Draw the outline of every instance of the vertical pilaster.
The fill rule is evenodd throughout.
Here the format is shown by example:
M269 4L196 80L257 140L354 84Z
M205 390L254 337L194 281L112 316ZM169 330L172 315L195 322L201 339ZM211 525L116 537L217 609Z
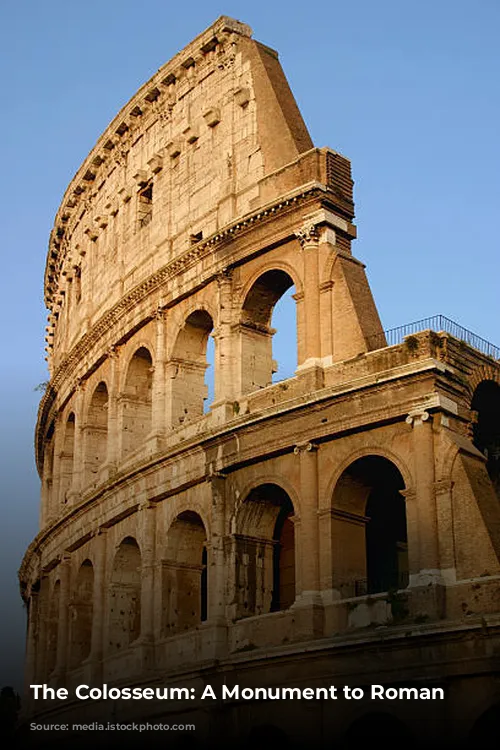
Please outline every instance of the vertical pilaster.
M160 438L164 436L166 428L166 366L165 362L166 358L165 344L166 338L166 311L159 308L156 314L156 353L154 367L152 390L152 434Z
M305 339L303 352L306 360L299 364L303 366L313 365L321 356L320 325L319 252L319 246L320 232L315 223L307 223L296 234L302 248L304 268L304 327Z
M69 620L68 622L70 588L71 556L65 553L59 565L59 575L60 585L57 636L57 648L55 672L56 679L61 685L64 681L67 666L68 642L69 642L68 633Z
M152 643L154 634L155 610L154 584L155 562L156 510L156 504L145 502L140 506L139 516L140 531L139 535L141 554L141 640Z
M102 661L105 649L104 647L105 625L107 621L106 604L106 555L107 535L105 530L101 528L94 538L93 546L94 574L93 606L92 617L91 649L89 658L91 665L92 681L94 685L99 685L102 681Z
M420 576L430 581L435 582L440 579L435 486L434 445L431 414L424 410L416 410L408 415L406 422L413 426L413 448L415 479L415 498L417 510L419 533L419 566Z
M224 555L225 517L225 485L227 480L223 474L215 473L209 477L212 498L211 507L212 514L211 533L211 544L209 564L208 591L208 617L211 624L225 624L225 609L226 573Z
M26 696L30 695L29 684L35 684L36 680L36 669L37 647L36 639L37 621L39 615L38 608L39 603L38 598L38 593L32 589L28 603L28 613L27 636L24 681L25 688L24 692Z
M232 277L230 271L224 271L217 276L219 321L214 333L215 347L215 385L214 400L211 410L217 420L221 422L233 416L233 405L235 398L235 390L236 374L234 370L234 335L232 331Z
M302 589L301 596L308 596L313 592L319 592L319 538L318 515L318 477L317 456L318 446L310 442L304 445L296 446L294 450L295 454L299 456L300 468L301 510L300 514L301 522L301 548L308 553L301 555L301 575Z
M108 415L107 465L109 470L116 468L119 458L119 453L120 447L119 442L118 406L119 384L119 348L113 347L108 351L109 367Z
M85 419L84 406L85 388L84 384L80 382L77 386L74 400L75 406L75 426L74 447L73 470L73 476L71 486L71 499L73 503L77 500L82 490L84 483L84 469L85 463L84 448L84 423Z

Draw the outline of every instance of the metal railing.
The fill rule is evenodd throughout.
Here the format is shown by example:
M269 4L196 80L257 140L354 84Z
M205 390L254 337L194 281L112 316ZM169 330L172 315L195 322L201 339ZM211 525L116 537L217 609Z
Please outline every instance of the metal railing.
M445 332L457 339L464 342L473 348L494 359L500 359L500 347L498 347L446 317L442 315L436 315L431 317L426 318L384 331L384 334L379 334L370 338L368 342L371 348L382 348L395 345L402 343L405 337L426 330L431 330L437 332Z

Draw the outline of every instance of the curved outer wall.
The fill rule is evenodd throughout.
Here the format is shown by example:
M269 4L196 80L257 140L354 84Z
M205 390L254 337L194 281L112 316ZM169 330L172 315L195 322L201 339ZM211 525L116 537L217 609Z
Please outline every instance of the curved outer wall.
M247 26L223 16L154 75L110 124L67 189L51 235L45 278L45 299L50 312L46 346L52 379L40 406L35 449L42 485L40 532L28 549L19 576L29 611L26 685L43 682L73 688L80 684L173 684L198 688L232 669L234 684L325 685L385 683L419 683L422 648L437 653L424 676L436 684L448 683L447 704L457 718L453 737L465 735L496 698L491 666L481 643L499 644L500 508L481 453L471 444L471 397L479 381L500 381L498 364L440 332L422 332L410 344L381 348L382 329L361 262L350 252L355 233L350 162L334 150L314 148L274 51L254 41ZM342 715L293 714L255 702L246 710L229 700L223 708L228 738L271 722L307 741L320 726L324 737L343 734L370 707L347 705ZM298 368L293 378L272 385L272 311L277 301L293 284L296 307ZM392 541L369 530L378 496L390 499L400 522ZM214 399L207 410L205 378L208 337L215 342ZM433 706L426 715L440 742L451 734L441 708ZM417 738L423 738L422 714L409 715L399 703L393 710ZM221 721L196 713L200 738L213 735ZM397 548L390 575L375 563ZM57 708L62 716L85 710L71 701ZM108 713L106 702L92 705L92 720ZM52 707L33 701L28 710L41 716Z

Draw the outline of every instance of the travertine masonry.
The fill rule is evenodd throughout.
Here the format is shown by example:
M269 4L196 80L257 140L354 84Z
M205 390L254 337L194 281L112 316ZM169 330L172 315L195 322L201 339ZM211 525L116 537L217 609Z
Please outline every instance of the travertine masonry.
M42 484L40 532L28 548L19 576L29 615L26 684L199 684L230 674L234 684L333 684L338 675L349 684L448 682L447 711L407 714L401 703L391 705L387 721L399 719L417 740L452 742L478 730L475 722L500 696L491 679L490 651L500 648L500 514L497 459L500 432L487 416L500 402L500 364L442 331L424 331L388 348L361 262L353 256L354 220L353 189L349 160L328 148L314 148L274 51L253 40L248 26L223 16L153 76L110 123L67 189L50 238L44 293L50 314L46 339L51 380L41 403L36 433L36 456ZM271 718L264 703L247 710L229 701L222 710L227 741L257 736L263 725L302 740L348 736L371 707L350 705L331 715L278 707ZM292 378L273 384L272 315L276 302L294 287L298 369ZM214 399L207 409L207 343L215 339ZM200 723L199 738L216 737L218 718ZM158 710L158 705L127 708L127 717ZM84 709L69 702L59 712L69 717ZM93 704L93 720L108 713L109 706ZM49 710L38 702L31 712Z

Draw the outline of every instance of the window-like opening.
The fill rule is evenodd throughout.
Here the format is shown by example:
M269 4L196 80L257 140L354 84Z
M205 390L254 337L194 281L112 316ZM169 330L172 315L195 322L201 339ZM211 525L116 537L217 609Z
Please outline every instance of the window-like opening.
M333 498L332 521L333 575L334 585L344 597L356 596L404 588L408 585L408 563L406 513L405 501L400 491L404 489L404 481L397 467L388 460L379 456L366 456L355 461L343 472L336 486Z
M126 537L121 543L114 558L109 595L109 646L111 653L125 648L139 637L141 629L141 554L136 541L131 537Z
M81 300L81 267L75 267L74 272L74 284L73 288L75 303L78 304Z
M473 428L473 443L485 456L487 460L487 470L498 497L500 498L500 385L494 381L487 380L480 383L476 389L472 400L471 409L477 412L477 420Z
M236 566L235 583L236 617L256 615L289 608L295 599L295 551L293 519L293 505L287 493L277 485L269 483L253 489L241 507L236 519L235 550L235 562Z
M296 367L297 339L295 305L292 294L294 290L293 281L288 274L280 270L270 270L263 274L253 285L246 297L242 311L240 330L241 340L241 381L243 393L251 392L292 375Z
M152 359L150 353L144 346L137 350L132 358L128 367L124 392L121 400L123 433L122 440L122 452L124 458L140 448L151 431L152 425Z
M151 222L153 214L153 184L149 183L146 187L141 190L138 195L138 224L139 228L145 227Z
M86 479L88 483L95 482L100 468L105 463L107 456L108 422L108 392L106 384L101 381L96 387L92 396L85 428L85 465Z
M166 556L163 562L163 596L162 629L164 637L191 629L207 619L208 597L207 556L207 539L203 521L197 513L190 511L185 511L178 516L170 527L167 535Z
M173 351L171 362L171 370L172 376L169 381L171 385L171 395L172 423L174 427L194 421L208 411L213 395L214 386L212 373L214 369L209 360L209 353L213 363L214 355L213 340L210 336L214 324L211 317L205 310L199 310L192 313L187 319L177 338Z
M63 446L63 450L60 457L60 493L61 501L64 505L68 499L68 494L71 489L73 476L74 460L75 426L75 416L73 412L68 417L65 427Z
M72 668L82 663L90 654L92 630L93 606L94 573L92 563L87 559L81 564L78 574L70 607L71 616L70 625L70 644L69 663Z

